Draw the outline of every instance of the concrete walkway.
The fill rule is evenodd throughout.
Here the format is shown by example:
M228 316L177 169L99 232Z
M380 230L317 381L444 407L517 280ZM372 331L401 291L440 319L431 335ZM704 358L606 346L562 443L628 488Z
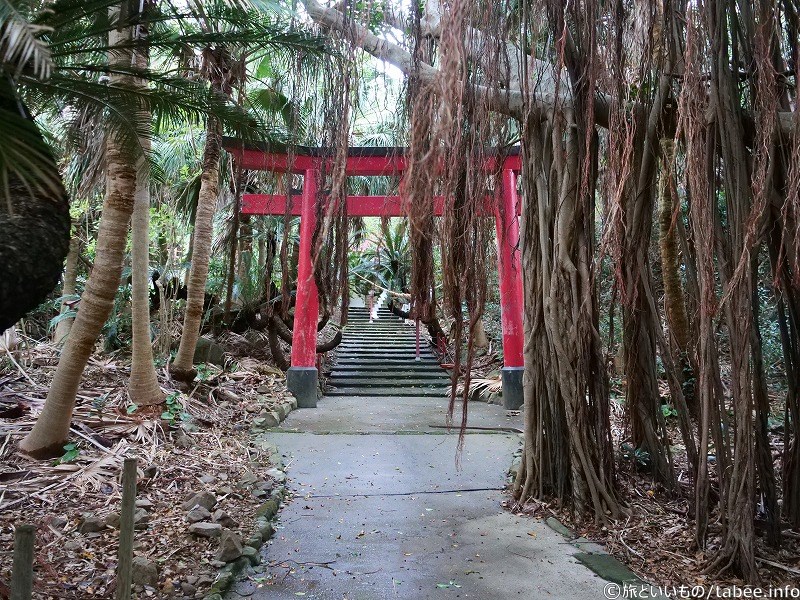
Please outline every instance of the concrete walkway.
M270 438L281 450L288 468L288 486L294 495L280 513L277 532L272 541L262 549L263 571L238 580L226 598L373 600L388 598L474 598L478 599L603 598L603 581L574 559L577 549L540 521L513 515L503 510L505 474L520 440L516 432L469 432L457 469L457 433L434 427L445 425L446 398L322 398L317 409L296 410ZM521 419L492 404L470 403L470 425L497 429L521 429Z

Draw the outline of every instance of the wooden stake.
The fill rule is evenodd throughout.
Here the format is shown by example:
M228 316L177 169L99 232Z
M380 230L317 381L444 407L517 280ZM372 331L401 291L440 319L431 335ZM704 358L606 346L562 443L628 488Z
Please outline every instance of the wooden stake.
M11 600L30 600L32 596L33 567L35 534L35 526L28 524L24 524L17 527L15 531L15 539L13 551L13 560L11 584Z
M116 600L129 600L131 596L132 570L134 523L135 502L136 494L137 464L137 458L126 458L124 462L122 481L122 502L120 520L116 596Z

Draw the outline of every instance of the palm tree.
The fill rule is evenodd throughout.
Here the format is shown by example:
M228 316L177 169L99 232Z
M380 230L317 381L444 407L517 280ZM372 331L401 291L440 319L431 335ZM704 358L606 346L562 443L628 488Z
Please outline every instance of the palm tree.
M194 379L196 372L193 366L195 351L202 323L205 289L212 250L213 220L220 188L221 125L218 120L212 117L207 120L205 146L202 163L202 172L191 247L191 262L187 285L187 300L182 333L178 352L169 370L176 379L188 382ZM268 48L282 51L295 46L294 34L273 32L272 36L263 37L259 40L240 40L240 44L218 44L204 48L202 70L210 85L212 95L229 98L236 86L240 89L240 96L244 97L242 90L247 72L247 57L256 51ZM217 30L222 24L211 18L203 18L201 22L204 29L209 32ZM284 104L271 107L287 121ZM264 107L265 97L273 98L274 94L263 93L254 97ZM236 55L232 50L235 46Z
M177 380L192 381L196 374L193 365L193 359L200 331L211 250L213 230L213 219L219 191L219 165L221 150L221 129L219 121L213 117L207 120L205 148L202 162L203 166L199 196L194 225L191 266L189 271L187 298L182 334L178 351L170 371ZM232 70L231 58L224 48L214 50L208 49L204 54L204 69L209 75L212 93L221 93L226 85L230 85L223 74Z
M106 173L106 193L97 241L96 259L81 299L81 306L67 340L42 412L32 430L20 443L20 449L36 457L57 453L68 435L72 412L82 373L102 328L113 308L116 291L119 284L129 221L133 210L137 171L119 137L107 134L105 151ZM133 26L109 30L109 48L110 86L122 86L130 83L130 75L114 73L116 68L123 69L131 65L133 53L130 43L133 38ZM120 8L111 8L111 21L122 23Z
M131 224L132 280L131 302L132 306L132 362L128 394L131 401L138 406L161 404L164 400L164 395L159 385L154 363L151 336L149 301L149 234L150 212L150 165L148 159L150 153L151 145L149 137L141 137L139 141L145 154L137 162L137 178L133 212ZM148 67L149 56L145 43L134 54L134 60L137 67L144 70ZM141 114L143 122L150 123L152 115L146 110ZM144 38L143 30L140 25L139 35Z
M205 84L168 72L132 67L132 55L139 43L131 33L142 15L122 11L110 0L98 0L88 3L78 0L60 0L52 7L31 19L42 33L40 41L31 35L36 52L19 52L20 65L3 66L3 73L17 73L16 80L26 101L45 110L57 106L63 118L73 116L105 125L106 194L98 236L96 260L83 295L79 311L61 357L44 409L30 434L20 442L20 448L35 457L58 453L68 434L70 421L81 376L101 329L109 315L120 278L129 221L133 210L137 176L136 161L143 151L137 141L150 135L150 120L143 117L143 108L151 109L160 123L188 119L196 121L209 114L237 129L241 136L257 137L266 127L218 95L208 94ZM250 16L221 10L221 19L232 26L223 31L193 33L177 42L173 31L163 24L169 19L186 22L194 17L186 9L171 7L148 36L149 47L174 50L189 38L205 45L237 39L263 39L265 28L251 26ZM38 173L51 174L39 177L55 197L62 188L46 148L38 152L35 136L0 127L0 147L8 154L26 143L35 152L15 152L16 165L26 165L38 158ZM64 239L61 254L42 264L56 273L47 292L55 285L68 244L69 221L64 201L63 214ZM310 49L319 45L302 33L287 36L287 41ZM8 15L0 10L0 31L7 31ZM59 245L48 240L40 245L58 250ZM148 87L134 85L137 78L146 79ZM107 64L97 59L108 52ZM13 38L28 43L23 35ZM46 71L50 74L46 80L40 76ZM4 56L15 56L9 50Z

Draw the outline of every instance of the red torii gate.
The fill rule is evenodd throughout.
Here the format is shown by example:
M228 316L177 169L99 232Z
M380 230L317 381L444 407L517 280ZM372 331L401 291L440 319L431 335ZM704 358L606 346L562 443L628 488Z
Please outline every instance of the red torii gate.
M332 159L318 148L294 147L292 153L242 145L240 140L226 138L223 145L243 169L302 174L305 178L299 202L296 196L289 195L290 214L301 217L297 292L290 368L287 374L287 385L298 401L298 407L316 408L318 376L316 365L317 322L319 314L318 299L311 257L312 238L316 224L315 206L320 175L325 162ZM518 153L505 157L502 167L501 189L492 197L487 197L485 215L495 217L498 246L498 266L500 289L504 366L502 370L503 399L505 408L518 409L523 403L522 381L524 336L522 279L519 244L519 207L516 179L522 167ZM349 149L345 168L347 176L402 176L406 168L405 148L355 147ZM348 216L405 217L402 196L347 196ZM287 199L286 195L244 194L242 200L242 213L254 215L285 215ZM438 196L434 201L434 214L441 216L445 200ZM485 158L486 171L497 168L494 157Z

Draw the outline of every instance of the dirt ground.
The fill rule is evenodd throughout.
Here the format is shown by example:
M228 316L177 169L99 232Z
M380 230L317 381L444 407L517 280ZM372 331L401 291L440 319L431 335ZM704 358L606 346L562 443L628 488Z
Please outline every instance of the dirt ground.
M137 456L139 463L137 503L139 511L134 554L152 560L159 570L156 586L136 585L134 597L203 597L214 578L219 564L213 560L219 541L189 534L184 503L194 493L206 490L215 494L218 509L227 514L226 526L239 532L245 540L251 532L256 509L270 490L268 453L250 444L249 423L263 410L269 410L287 397L283 376L260 350L267 346L264 340L228 334L220 341L226 351L226 368L201 364L199 380L193 388L181 390L162 367L159 371L161 385L171 402L165 406L134 410L125 393L130 361L122 355L91 359L79 391L70 441L61 459L37 462L15 452L16 442L29 431L43 404L58 359L57 348L41 343L15 353L16 364L0 356L0 589L0 598L8 596L14 526L24 522L36 524L35 598L110 598L114 592L118 530L112 526L120 505L120 471L124 456Z

